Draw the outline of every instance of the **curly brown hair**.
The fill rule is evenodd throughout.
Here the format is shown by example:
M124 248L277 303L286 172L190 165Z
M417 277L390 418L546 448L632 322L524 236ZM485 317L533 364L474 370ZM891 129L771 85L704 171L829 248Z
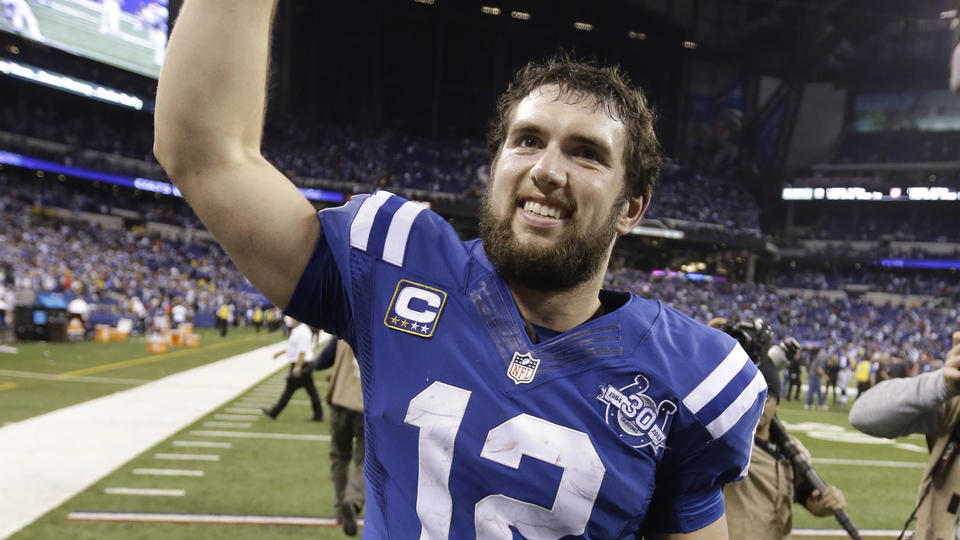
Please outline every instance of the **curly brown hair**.
M650 196L659 175L662 160L659 144L653 128L656 118L641 89L632 86L628 76L617 66L600 67L593 59L573 59L568 53L554 56L543 62L530 62L517 71L507 89L498 99L496 115L491 120L487 136L487 149L495 159L505 140L510 119L516 106L533 91L545 85L557 85L560 90L557 99L563 98L577 104L588 97L596 100L596 106L612 118L626 125L628 138L624 150L625 176L630 196Z

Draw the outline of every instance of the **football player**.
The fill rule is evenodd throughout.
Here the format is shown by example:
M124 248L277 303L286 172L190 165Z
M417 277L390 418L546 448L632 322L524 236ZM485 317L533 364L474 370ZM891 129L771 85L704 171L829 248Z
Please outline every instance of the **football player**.
M4 17L13 27L17 32L31 39L42 42L45 40L39 29L39 24L29 5L25 0L2 0L3 13Z
M161 0L146 4L137 14L138 26L146 26L149 40L153 49L153 61L156 66L161 66L166 52L169 13L166 0Z
M99 31L101 35L118 36L120 33L119 23L121 10L121 0L102 0L100 16L100 22Z
M649 205L661 158L645 96L617 70L560 58L523 68L501 98L488 142L494 160L480 218L482 240L463 242L444 219L420 205L384 191L354 198L342 207L315 213L311 205L260 153L270 28L275 2L263 0L187 0L174 30L157 93L156 156L201 218L259 290L294 317L332 332L351 344L360 363L366 418L366 485L365 538L595 538L727 538L721 485L744 476L767 388L761 375L735 340L656 301L600 288L615 239L633 229Z

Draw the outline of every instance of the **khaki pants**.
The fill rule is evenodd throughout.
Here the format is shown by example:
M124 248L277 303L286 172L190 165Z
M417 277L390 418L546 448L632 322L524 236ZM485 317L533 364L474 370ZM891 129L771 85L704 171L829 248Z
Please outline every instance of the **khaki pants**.
M335 488L334 508L337 519L341 518L341 503L348 502L353 504L358 513L362 510L365 500L365 487L363 478L364 456L364 448L363 413L331 405L330 420L331 437L330 456L331 475ZM354 469L350 470L350 461L354 462Z

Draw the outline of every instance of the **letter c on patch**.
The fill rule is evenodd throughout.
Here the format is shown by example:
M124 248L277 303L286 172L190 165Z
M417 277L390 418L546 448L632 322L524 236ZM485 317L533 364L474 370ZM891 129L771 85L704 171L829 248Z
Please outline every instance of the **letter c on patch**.
M439 294L416 287L411 286L407 286L400 291L395 302L395 311L397 315L406 319L420 323L431 323L436 319L438 310L442 303L442 298ZM433 310L427 309L420 311L412 309L409 304L414 299L419 299L424 301Z

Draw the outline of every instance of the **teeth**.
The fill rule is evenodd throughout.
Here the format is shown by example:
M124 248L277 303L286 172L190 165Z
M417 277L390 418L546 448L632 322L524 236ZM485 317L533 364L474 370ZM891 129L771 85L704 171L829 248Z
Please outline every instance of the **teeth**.
M557 208L546 206L534 201L527 201L523 207L524 211L547 217L551 217L559 220L561 216L561 210Z

